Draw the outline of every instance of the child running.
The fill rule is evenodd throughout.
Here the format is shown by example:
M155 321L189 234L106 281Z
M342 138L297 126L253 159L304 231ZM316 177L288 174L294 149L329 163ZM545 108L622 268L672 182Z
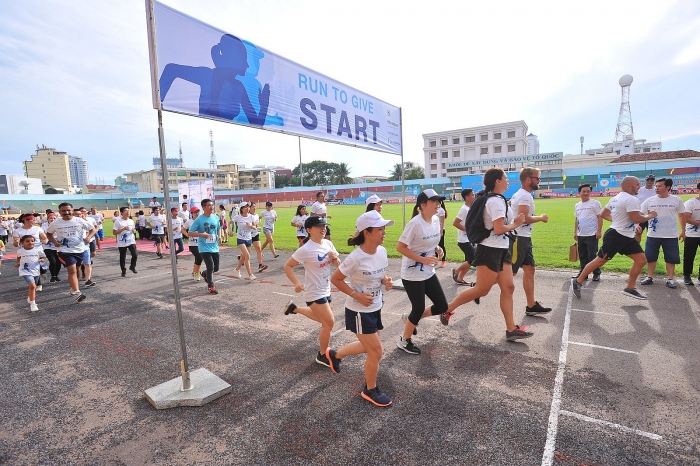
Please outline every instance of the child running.
M295 287L295 293L305 292L304 298L308 307L298 307L290 300L284 310L284 315L301 314L312 320L321 323L321 328L319 335L319 351L315 360L319 364L330 367L326 354L326 350L330 345L331 332L335 322L331 306L331 296L330 285L331 265L337 267L341 264L337 251L331 241L324 239L327 225L325 217L313 217L306 218L304 226L309 235L303 246L296 250L285 264L284 268L286 275ZM304 285L300 282L292 269L300 263L304 265L305 275Z
M39 310L35 300L37 288L40 282L40 265L46 261L46 256L42 248L35 248L35 238L31 235L23 235L20 240L22 248L18 249L16 253L17 254L15 267L19 268L19 276L23 277L28 285L28 296L27 300L30 305L30 311L35 312Z
M355 224L359 235L348 240L351 246L359 246L351 252L332 276L331 283L348 296L345 305L346 329L356 334L358 341L352 342L337 350L327 348L326 355L333 373L340 373L340 361L347 356L366 353L365 372L366 384L360 396L377 406L384 407L391 405L392 400L377 387L377 373L383 350L379 332L383 329L381 310L383 304L382 287L389 291L392 286L392 279L387 275L388 259L386 250L382 245L386 236L385 227L395 224L393 220L386 220L374 209L361 215ZM349 286L345 281L346 277L350 278Z

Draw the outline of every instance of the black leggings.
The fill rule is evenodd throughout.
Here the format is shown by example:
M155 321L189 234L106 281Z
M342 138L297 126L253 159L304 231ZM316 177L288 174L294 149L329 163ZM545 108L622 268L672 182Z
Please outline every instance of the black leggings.
M401 280L412 306L411 312L407 320L417 326L426 308L425 301L426 296L432 301L431 312L432 315L438 315L447 312L448 304L442 288L436 274L434 274L425 281L411 281L403 279Z
M49 262L49 270L51 277L56 277L59 273L62 265L58 258L57 251L52 249L44 249L44 252Z
M442 261L446 261L446 258L447 254L444 242L445 236L445 230L442 231L442 232L438 246L443 250L443 254Z
M692 276L693 272L693 268L695 256L696 256L697 250L700 245L700 238L696 237L686 237L685 241L683 259L683 276ZM700 269L698 272L700 278Z
M200 253L207 269L200 274L206 279L209 287L214 287L213 273L218 272L219 268L219 253L206 253L202 252L204 253Z
M122 272L126 272L125 262L127 249L131 253L130 269L135 269L138 255L136 245L131 243L129 246L123 247L119 247L120 265Z
M189 244L189 250L192 254L194 257L194 264L199 266L200 265L201 265L203 260L202 256L199 252L198 246L194 246L191 244Z

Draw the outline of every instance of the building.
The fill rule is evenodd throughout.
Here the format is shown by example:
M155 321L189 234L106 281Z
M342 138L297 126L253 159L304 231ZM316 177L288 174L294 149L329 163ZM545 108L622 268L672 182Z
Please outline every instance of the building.
M24 161L24 175L28 178L36 178L41 180L43 189L50 188L59 189L71 192L72 188L71 176L69 166L69 157L67 153L43 145L40 147L37 146L36 153L31 156L31 160Z
M353 179L354 183L367 183L384 182L389 180L389 177L385 176L360 176L362 177L357 177Z
M0 175L0 194L44 194L44 191L42 187L42 180L35 178L29 178L17 175Z
M246 169L244 165L238 166L239 180L239 190L275 189L275 170L259 165Z
M538 154L540 153L540 144L537 136L531 133L526 137L527 143L527 155Z
M626 140L621 143L617 143L612 142L608 143L603 143L601 148L591 149L585 151L585 154L589 156L611 154L618 156L626 154L634 154L660 152L662 151L662 142L651 142L647 143L645 139L637 139L635 140ZM620 146L622 143L625 146Z
M177 192L179 183L212 179L214 180L215 189L235 190L239 189L239 176L238 165L234 164L228 164L224 165L218 165L217 169L205 168L196 169L192 168L173 168L168 170L169 188L169 192ZM142 192L149 192L154 193L163 192L162 170L158 169L150 169L137 172L125 173L126 182L138 186L138 190Z
M72 186L81 187L85 187L89 183L88 168L88 162L81 157L73 156L68 155L68 160L71 179Z

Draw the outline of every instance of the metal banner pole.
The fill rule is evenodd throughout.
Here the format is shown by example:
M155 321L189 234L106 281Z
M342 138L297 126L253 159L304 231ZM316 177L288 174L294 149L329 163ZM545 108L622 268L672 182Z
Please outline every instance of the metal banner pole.
M402 110L403 109L399 108L400 116L400 124L401 130L400 134L401 154L400 153L401 159L401 176L402 186L403 222L403 228L405 228L406 222L406 217L405 194L405 169L403 153L403 137L402 114Z
M301 142L301 138L299 135L298 139L299 155L300 165L299 163L300 171L300 186L303 187L303 168L302 161Z

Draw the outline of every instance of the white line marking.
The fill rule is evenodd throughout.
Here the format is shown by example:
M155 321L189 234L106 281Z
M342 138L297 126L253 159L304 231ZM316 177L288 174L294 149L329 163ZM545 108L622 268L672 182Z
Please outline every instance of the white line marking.
M272 293L276 294L290 297L294 297L295 295L285 293L275 292L273 291Z
M569 344L589 347L602 349L620 352L632 354L639 354L638 352L627 350L609 347L597 345L586 343L570 341Z
M550 466L553 464L558 426L558 422L561 404L561 396L565 371L568 346L570 319L572 300L572 283L569 290L562 337L561 347L559 355L558 366L555 381L548 425L547 436L542 461L542 466Z
M560 414L596 424L607 426L617 430L642 436L655 440L661 440L664 438L659 435L635 429L618 424L602 420L571 412L561 409Z
M130 280L138 280L156 276L165 275L172 275L172 271L170 271L166 272L157 274L142 276L138 277L130 278Z
M628 317L628 315L626 314L618 314L605 312L599 311L594 311L578 309L571 309L571 311L580 312L592 313L599 314L614 316Z

